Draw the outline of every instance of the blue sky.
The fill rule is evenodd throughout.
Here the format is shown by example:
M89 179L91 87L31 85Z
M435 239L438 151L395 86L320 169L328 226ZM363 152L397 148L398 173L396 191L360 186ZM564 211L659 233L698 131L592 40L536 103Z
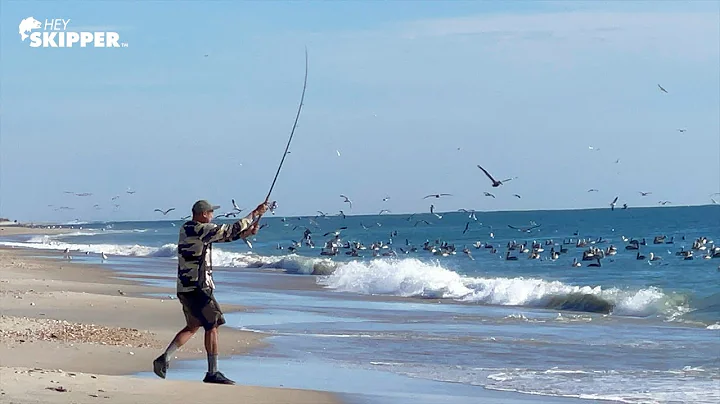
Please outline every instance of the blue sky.
M720 191L720 2L441 1L249 2L15 2L1 1L0 74L0 215L25 220L146 220L162 217L152 209L176 207L179 218L201 197L229 208L231 197L248 209L265 198L293 121L302 86L304 45L308 47L310 66L306 98L295 139L273 195L281 215L313 214L316 210L362 214L388 209L394 212L427 211L430 202L421 198L430 193L451 192L455 197L434 202L437 209L518 210L606 207L615 196L632 206L655 206L662 199L677 205L710 203L709 194ZM33 49L19 39L18 23L29 15L37 19L71 18L68 29L114 30L129 47L121 49ZM499 178L520 177L495 190L475 166L480 163ZM339 195L348 194L355 203L351 213ZM70 196L62 191L89 192L91 197ZM73 211L55 211L47 205L75 207ZM110 198L117 195L120 208L114 211ZM494 192L496 199L483 196L484 191ZM643 199L638 191L653 192Z

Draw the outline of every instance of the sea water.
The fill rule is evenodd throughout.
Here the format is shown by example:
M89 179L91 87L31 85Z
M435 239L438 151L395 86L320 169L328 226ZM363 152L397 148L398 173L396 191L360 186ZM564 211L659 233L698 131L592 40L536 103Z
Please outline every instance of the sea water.
M433 215L400 215L292 218L270 217L262 220L268 225L254 238L252 251L242 242L216 244L213 250L219 301L254 307L250 313L228 314L228 325L272 334L270 347L234 361L240 381L259 362L276 370L255 381L259 384L321 389L359 395L365 390L341 375L351 371L369 375L385 374L426 384L380 383L375 391L397 401L410 394L426 394L430 403L439 393L446 397L470 397L474 388L530 393L538 397L572 397L630 402L716 402L720 401L720 258L703 258L720 239L720 206L641 209L475 213L445 213L441 219ZM100 252L110 255L105 263L126 276L153 275L156 283L173 287L177 236L181 221L165 222L113 222L77 224L64 235L3 238L1 245L40 249L71 250L76 261L101 263ZM360 250L361 257L319 255L326 233L342 228L341 239L366 244L382 240L397 257L372 257L370 250ZM574 257L580 260L585 247L575 247L580 238L601 249L616 245L618 254L602 259L601 267L571 266ZM515 261L504 259L510 241L541 243L541 259L529 259L527 254L514 250ZM455 244L457 253L443 257L421 249L424 241ZM300 241L307 227L318 247L301 247L292 255L286 249L295 241ZM694 250L694 260L686 260L675 253L690 249L697 238L707 238L705 250ZM637 259L637 250L626 250L627 239L647 240L638 251L647 258L651 252L661 260ZM293 375L310 366L316 369L314 377ZM569 250L552 261L550 248ZM202 364L185 364L187 371L201 372ZM265 377L286 368L289 377ZM653 244L654 236L666 236L663 243ZM461 250L467 246L472 258ZM414 245L419 250L405 254Z

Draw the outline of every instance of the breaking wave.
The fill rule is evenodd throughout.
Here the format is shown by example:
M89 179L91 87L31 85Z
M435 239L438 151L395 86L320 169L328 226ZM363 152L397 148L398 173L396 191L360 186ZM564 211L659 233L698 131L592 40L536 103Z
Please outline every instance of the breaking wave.
M497 305L532 307L644 317L656 315L671 317L688 311L687 299L684 295L666 294L661 289L653 287L631 290L593 286L575 286L556 281L522 277L510 278L498 277L488 278L464 276L438 265L414 259L355 261L340 265L332 274L318 278L318 283L334 290L371 295L388 295L408 297L443 299L453 299L458 301Z

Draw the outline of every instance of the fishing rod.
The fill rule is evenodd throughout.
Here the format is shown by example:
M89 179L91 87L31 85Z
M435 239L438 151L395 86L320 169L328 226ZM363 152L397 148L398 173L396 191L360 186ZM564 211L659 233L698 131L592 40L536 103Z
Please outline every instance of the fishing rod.
M305 69L304 82L300 101L290 135L281 160L274 178L264 202L264 203L268 203L278 177L281 171L295 132L304 101L305 92L306 92L308 72L308 56L307 47L305 47ZM253 222L252 225L256 225L261 219L262 215L258 215ZM252 249L252 244L247 240L243 239L248 246ZM276 202L273 202L270 211L274 210L276 206Z

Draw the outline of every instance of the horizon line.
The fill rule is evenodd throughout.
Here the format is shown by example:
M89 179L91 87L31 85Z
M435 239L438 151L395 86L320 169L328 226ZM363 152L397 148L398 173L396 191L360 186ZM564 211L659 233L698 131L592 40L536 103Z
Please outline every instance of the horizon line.
M100 223L127 223L150 222L175 222L182 221L182 219L163 219L159 220L94 220L71 222L73 221L59 222L24 222L18 221L16 225L56 225L67 226ZM469 212L480 213L488 213L547 212L570 211L594 211L609 210L609 207L596 207L592 208L577 208L555 209L506 210L493 210L489 211L477 210L468 210ZM615 210L646 209L655 209L666 208L664 209L715 206L720 206L720 204L707 203L707 204L698 205L649 206L629 207L627 209L617 208ZM433 215L429 212L402 212L379 215L377 214L346 214L345 217L357 217L380 216L391 217L409 215ZM317 214L313 215L272 215L269 217L280 218L317 218L323 216ZM437 213L445 215L454 213L461 214L467 213L457 210L453 211L437 211ZM216 221L236 221L232 219L221 218ZM328 217L338 217L341 215L335 214L325 216ZM10 218L10 223L14 223Z

